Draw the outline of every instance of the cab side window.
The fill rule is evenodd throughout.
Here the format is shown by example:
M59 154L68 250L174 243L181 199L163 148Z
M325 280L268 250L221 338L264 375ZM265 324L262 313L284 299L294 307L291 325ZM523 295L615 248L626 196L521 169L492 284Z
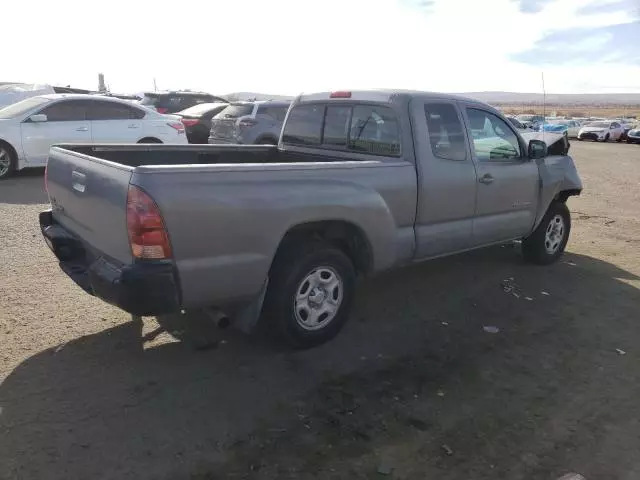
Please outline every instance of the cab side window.
M424 107L427 124L429 139L434 156L447 160L462 161L466 159L466 144L462 125L454 105L446 103L427 103Z
M520 147L517 136L505 122L497 116L489 112L483 110L471 108L467 108L467 114L469 121L474 150L477 159L482 162L513 162L521 159L521 154Z

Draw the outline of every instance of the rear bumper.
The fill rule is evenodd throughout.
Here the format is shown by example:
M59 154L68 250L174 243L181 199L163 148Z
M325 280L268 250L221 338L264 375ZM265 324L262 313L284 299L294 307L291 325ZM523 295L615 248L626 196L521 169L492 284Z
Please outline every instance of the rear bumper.
M119 264L102 256L90 256L81 241L54 221L50 210L41 213L39 217L42 234L46 242L58 259L61 269L79 286L86 292L122 309L134 315L144 316L171 313L181 310L178 284L173 263L169 261L140 262L129 265Z

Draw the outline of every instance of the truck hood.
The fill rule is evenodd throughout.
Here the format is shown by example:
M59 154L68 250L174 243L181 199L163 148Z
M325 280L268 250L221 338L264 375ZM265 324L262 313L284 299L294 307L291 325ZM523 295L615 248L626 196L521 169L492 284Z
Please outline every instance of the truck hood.
M526 132L522 132L521 135L526 141L528 146L529 142L534 139L543 141L549 146L558 141L563 139L564 137L563 133L559 133L544 131L546 132L534 131L528 131Z
M527 148L530 141L534 139L542 141L547 144L548 154L549 156L558 155L564 155L569 152L570 145L567 138L564 133L544 132L532 131L520 134L527 143Z

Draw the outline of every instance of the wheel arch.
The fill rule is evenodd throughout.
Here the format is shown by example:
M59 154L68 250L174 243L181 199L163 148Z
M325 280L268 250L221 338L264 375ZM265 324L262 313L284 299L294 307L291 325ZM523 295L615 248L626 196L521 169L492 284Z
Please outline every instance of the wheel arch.
M146 136L137 141L136 143L140 144L143 143L157 143L161 144L163 143L159 138L151 136Z
M298 224L289 228L280 241L271 264L272 267L279 256L288 248L295 243L312 240L321 240L337 247L351 260L358 273L366 274L373 270L374 262L374 257L371 243L363 229L354 223L346 220L322 220Z

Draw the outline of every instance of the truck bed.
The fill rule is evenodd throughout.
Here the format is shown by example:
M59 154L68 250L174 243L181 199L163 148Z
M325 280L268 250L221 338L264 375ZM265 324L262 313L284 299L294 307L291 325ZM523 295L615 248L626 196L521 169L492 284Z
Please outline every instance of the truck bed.
M159 165L216 164L225 163L229 164L248 163L270 163L283 161L276 146L268 145L177 145L155 144L118 145L112 144L98 144L88 145L70 144L56 146L63 149L96 158L131 167L137 167L145 165Z
M275 251L286 232L296 225L328 220L350 224L367 231L375 269L383 269L412 258L415 242L414 229L417 182L415 165L403 158L378 160L370 159L354 160L325 153L313 155L283 151L273 146L214 145L60 145L51 148L47 173L48 190L52 208L51 223L58 225L82 244L88 261L104 262L119 271L137 263L131 252L126 220L129 188L138 188L150 196L159 208L171 242L172 263L180 280L182 308L196 308L251 298L261 289Z

